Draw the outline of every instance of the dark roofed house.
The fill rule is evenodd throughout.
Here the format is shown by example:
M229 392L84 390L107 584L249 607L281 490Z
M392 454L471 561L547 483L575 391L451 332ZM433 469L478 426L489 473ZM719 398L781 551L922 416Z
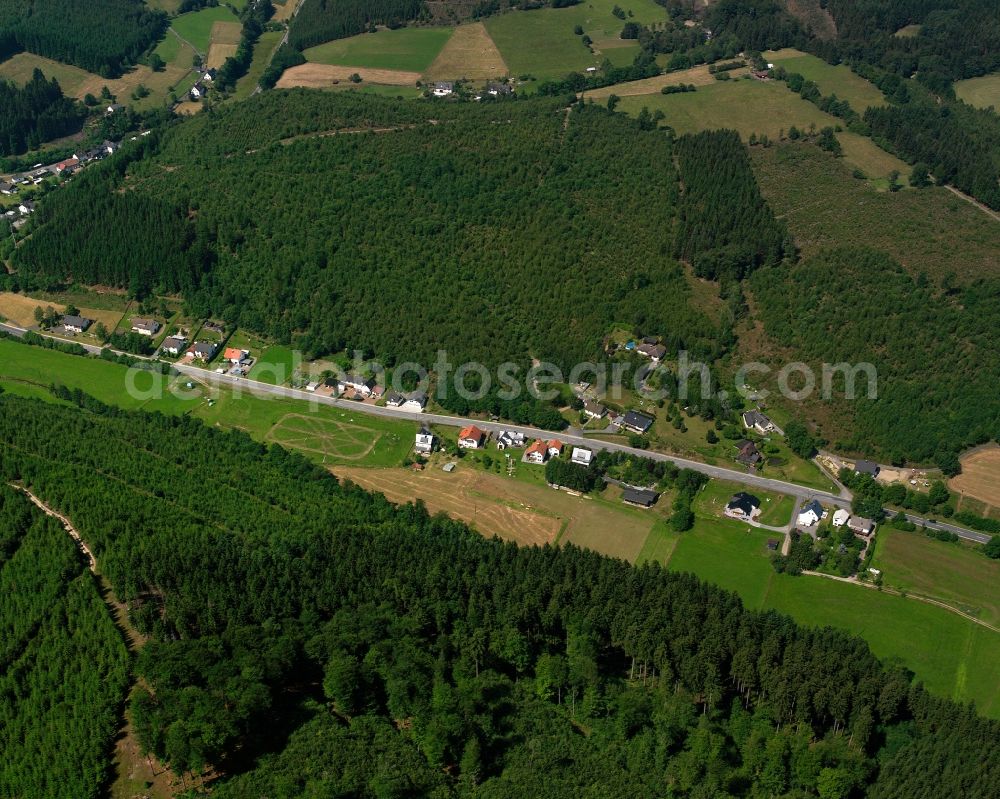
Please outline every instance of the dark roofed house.
M755 468L762 461L762 456L754 443L748 440L739 441L737 445L738 452L736 458L738 462L744 465Z
M75 315L63 315L61 323L66 332L81 333L87 330L93 322L93 320Z
M172 336L165 339L161 346L161 350L171 355L176 356L180 354L186 344L186 340L179 336Z
M16 188L13 184L5 182L0 182L0 194L6 195L8 196L14 194L16 190Z
M631 487L625 487L622 494L622 499L624 503L640 507L649 508L655 503L658 497L657 493L651 490Z
M584 411L586 415L592 418L601 418L607 413L607 409L602 405L592 400L588 400L584 402Z
M653 424L655 420L651 415L636 411L628 411L625 415L622 424L628 430L641 434L646 433Z
M753 495L743 492L739 492L732 497L725 509L725 513L728 517L744 520L750 520L760 513L760 500Z
M513 88L507 84L496 82L490 82L487 86L487 93L492 96L507 96L513 94Z
M147 336L153 336L157 334L161 327L160 323L153 319L137 318L132 319L132 332Z
M195 358L206 362L211 360L215 355L218 349L218 345L212 342L197 342L187 351Z
M854 469L855 473L862 474L867 474L873 477L877 476L881 468L874 462L866 460L858 460L855 464Z
M762 435L775 430L774 423L765 415L757 410L751 410L742 414L742 419L746 428L754 430Z
M661 344L655 344L641 343L636 349L637 352L655 361L658 361L664 357L666 353L666 347Z

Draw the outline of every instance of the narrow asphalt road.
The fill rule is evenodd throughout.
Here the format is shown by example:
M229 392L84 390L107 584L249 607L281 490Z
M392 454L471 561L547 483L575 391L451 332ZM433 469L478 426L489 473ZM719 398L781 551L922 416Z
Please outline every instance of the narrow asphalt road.
M571 430L554 432L526 426L432 413L418 413L319 395L300 389L277 386L176 362L173 367L177 372L217 385L248 392L261 397L281 397L341 408L353 412L432 425L459 427L474 425L485 431L494 433L504 430L514 430L532 438L557 438L565 444L612 452L622 452L698 471L712 478L731 481L759 489L793 496L799 500L815 498L826 504L850 509L851 498L783 481L764 477L733 469L711 465L667 454L587 437ZM952 532L961 537L979 543L987 543L992 536L934 520L922 519L908 514L907 518L919 526ZM0 324L0 330L22 337L27 330L8 324ZM98 355L102 348L93 345L83 344L84 349Z

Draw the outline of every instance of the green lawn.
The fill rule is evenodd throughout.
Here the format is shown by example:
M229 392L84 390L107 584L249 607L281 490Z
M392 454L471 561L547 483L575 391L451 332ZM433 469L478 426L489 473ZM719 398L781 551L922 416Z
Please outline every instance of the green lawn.
M919 533L902 531L883 525L878 534L873 566L883 571L883 584L918 595L933 598L950 604L995 626L1000 626L1000 561L989 559L981 553L961 544L936 541Z
M214 23L218 21L224 21L231 22L238 21L236 17L228 7L223 5L212 7L207 7L198 11L183 14L172 21L172 26L179 36L188 42L203 54L207 54L211 37L211 30Z
M516 11L491 17L485 21L486 27L514 76L530 74L540 79L564 77L570 71L582 71L590 66L598 66L607 57L615 64L630 63L637 51L633 43L624 44L619 37L624 22L611 14L616 0L593 0L562 9L546 8L528 11ZM647 24L666 20L666 11L651 0L632 0L616 3L634 15L628 19ZM575 25L580 25L593 40L595 53L591 52L573 32Z
M954 87L957 97L963 101L975 107L1000 109L1000 73L994 73L987 75L956 82Z
M758 520L760 523L778 527L786 525L791 521L791 517L795 504L795 499L787 495L782 495L769 502L762 508L762 512Z
M279 385L287 384L301 365L301 356L296 354L292 349L282 346L275 346L267 348L261 355L251 370L248 378L270 384Z
M238 80L234 94L234 99L239 100L247 98L256 87L275 49L283 36L282 31L269 31L262 34L255 46L252 61L247 74Z
M876 86L856 74L846 65L832 65L815 56L806 54L794 49L789 48L784 50L766 52L762 55L767 61L783 67L790 73L799 73L805 78L816 83L823 95L836 94L838 98L846 100L857 113L862 114L868 106L881 106L886 104L884 96Z
M405 27L394 30L381 30L325 43L305 50L304 55L310 61L327 64L420 72L426 71L453 33L453 27Z

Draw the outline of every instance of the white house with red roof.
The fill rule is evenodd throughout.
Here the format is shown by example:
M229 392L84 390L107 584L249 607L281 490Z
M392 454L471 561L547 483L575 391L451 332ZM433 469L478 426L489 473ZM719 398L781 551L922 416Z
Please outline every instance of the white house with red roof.
M460 448L467 449L479 449L485 444L486 436L484 432L474 425L469 425L460 431L457 444Z

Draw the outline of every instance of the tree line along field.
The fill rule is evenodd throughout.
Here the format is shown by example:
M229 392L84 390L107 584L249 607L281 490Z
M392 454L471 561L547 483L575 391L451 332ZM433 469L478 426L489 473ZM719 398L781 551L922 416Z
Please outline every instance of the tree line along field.
M780 765L780 791L798 785L807 793L832 782L881 796L948 797L990 794L998 777L974 765L993 761L997 725L915 686L906 671L877 662L862 642L831 629L803 630L779 614L745 611L737 596L649 564L641 569L574 548L526 548L482 540L460 525L411 505L396 509L385 500L337 481L299 458L189 419L111 411L86 397L64 394L64 407L0 395L4 475L17 470L47 502L71 517L148 641L136 661L143 685L130 704L138 739L179 773L215 769L218 796L269 795L293 773L326 790L376 791L388 779L374 763L389 761L411 790L450 798L506 790L505 782L554 799L577 796L583 786L641 797L661 795L669 778L749 797L758 793L745 746ZM316 730L316 711L325 706L352 721ZM252 767L232 776L227 753L245 752ZM710 733L727 757L699 753L697 742ZM53 457L69 437L77 443L70 456ZM654 746L668 728L673 747ZM98 467L114 479L94 479ZM591 735L573 732L585 721ZM795 702L802 690L813 700Z
M861 115L868 106L881 106L886 104L885 97L877 87L854 72L845 64L832 65L811 54L804 53L793 48L787 48L777 51L765 51L762 55L767 62L783 67L790 73L798 73L808 80L815 82L823 95L836 94L838 98L849 102L852 108Z
M452 475L443 473L436 462L423 474L396 468L412 446L413 423L387 421L328 407L308 412L305 401L233 398L225 392L215 393L215 408L208 409L200 396L187 401L133 401L124 392L124 367L0 340L4 366L0 373L0 387L8 390L23 384L10 381L13 376L39 387L31 395L53 400L43 387L55 382L94 394L111 404L197 417L207 424L249 432L255 439L292 448L340 476L401 503L421 498L432 513L441 511L475 526L480 532L529 545L558 541L641 563L651 560L738 592L747 606L780 610L804 624L830 625L862 635L881 657L900 657L934 692L962 699L973 698L982 712L1000 716L1000 698L990 680L990 661L1000 648L1000 635L980 635L974 624L941 609L882 595L864 588L815 578L796 578L773 573L764 543L776 533L754 529L722 516L722 507L740 486L715 480L695 500L695 528L679 535L663 526L661 513L669 512L669 497L664 495L653 512L628 509L615 500L587 500L550 490L542 482L501 477L482 471L476 454L469 455ZM991 606L992 589L989 574L995 565L982 556L920 537L907 544L907 550L880 547L878 559L889 583L932 596L965 610ZM787 523L792 507L778 496L757 492L768 507L766 522L777 525ZM925 624L944 640L956 640L955 649L926 648L911 625ZM985 579L961 581L965 567ZM937 562L946 569L939 584L934 574Z

